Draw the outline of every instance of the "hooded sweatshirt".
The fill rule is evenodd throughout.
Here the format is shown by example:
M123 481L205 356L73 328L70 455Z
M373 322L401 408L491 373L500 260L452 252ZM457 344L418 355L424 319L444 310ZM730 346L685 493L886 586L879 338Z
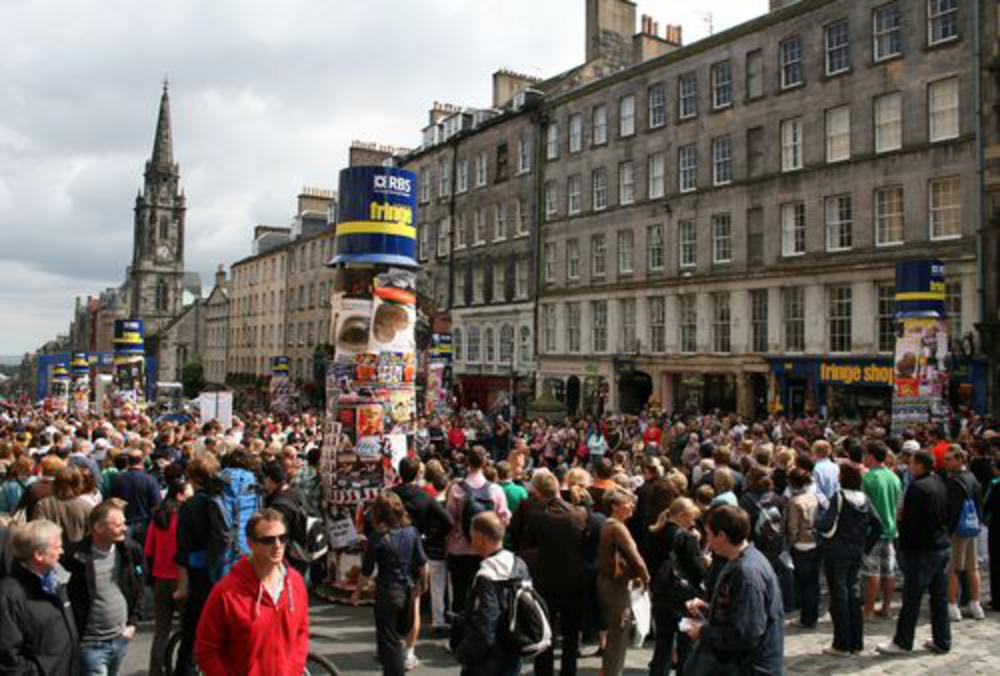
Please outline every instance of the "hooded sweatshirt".
M248 558L242 558L213 589L207 600L198 625L194 652L198 666L206 676L300 676L304 671L309 642L308 629L308 600L303 578L294 569L286 568L280 596L276 604L260 581Z

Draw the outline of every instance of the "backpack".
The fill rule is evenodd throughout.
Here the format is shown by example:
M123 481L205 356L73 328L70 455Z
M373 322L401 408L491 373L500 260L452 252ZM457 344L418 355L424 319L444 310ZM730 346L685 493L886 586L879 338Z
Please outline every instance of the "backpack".
M329 552L329 541L327 532L321 518L306 515L304 532L300 533L301 540L296 539L289 541L289 556L296 560L308 562L315 562L322 559Z
M499 584L510 591L506 612L503 618L504 642L513 652L526 659L533 658L549 649L552 645L552 631L546 604L529 579L514 578Z
M488 481L478 488L471 487L466 480L460 483L464 493L464 503L461 518L462 531L467 540L471 541L471 523L474 517L483 512L496 510L491 492L491 485Z
M652 585L653 598L657 606L662 605L676 612L681 612L686 602L700 595L703 590L702 585L694 585L686 578L680 565L676 552L682 538L691 536L680 532L674 542L674 546L656 572Z
M758 505L759 509L754 528L753 540L755 547L769 559L773 561L779 557L784 548L784 529L783 519L780 507L776 499L764 499Z
M256 477L250 470L235 468L226 468L221 471L220 477L223 481L223 489L220 495L216 495L213 499L219 508L229 533L229 546L222 558L220 579L243 556L249 554L249 546L246 535L246 526L251 517L260 509L261 504Z
M970 538L977 537L981 530L981 526L977 506L975 501L968 487L965 482L955 479L961 486L966 495L966 497L962 504L961 510L958 519L954 532L955 535L962 538Z

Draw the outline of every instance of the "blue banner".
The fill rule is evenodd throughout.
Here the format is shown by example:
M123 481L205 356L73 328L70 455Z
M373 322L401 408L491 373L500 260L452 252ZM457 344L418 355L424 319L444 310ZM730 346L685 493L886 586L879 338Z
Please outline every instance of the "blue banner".
M392 167L368 166L343 169L340 173L338 220L336 227L336 254L331 262L335 264L354 263L417 267L416 252L416 174L411 171Z
M142 320L128 319L130 320L114 320L114 351L117 356L135 355L142 356L144 352L144 324Z
M942 318L946 317L945 300L945 271L944 264L937 260L925 259L898 262L896 268L896 290L895 297L897 318Z

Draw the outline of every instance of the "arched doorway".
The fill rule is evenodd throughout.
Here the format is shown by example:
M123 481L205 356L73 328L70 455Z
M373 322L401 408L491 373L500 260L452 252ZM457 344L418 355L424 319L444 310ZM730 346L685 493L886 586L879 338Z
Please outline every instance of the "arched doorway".
M566 396L565 400L568 415L574 416L578 413L580 401L581 387L580 379L576 376L570 376L567 381L566 388Z
M621 376L619 382L619 391L618 396L619 408L623 414L638 415L645 408L653 389L651 376L641 371L634 371L630 374Z

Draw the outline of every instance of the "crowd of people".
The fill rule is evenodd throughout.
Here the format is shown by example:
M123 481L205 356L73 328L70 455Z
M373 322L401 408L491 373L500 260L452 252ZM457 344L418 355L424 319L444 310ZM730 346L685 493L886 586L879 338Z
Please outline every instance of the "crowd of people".
M574 674L581 654L599 654L603 676L622 674L628 649L651 633L650 674L783 674L784 636L788 623L819 634L829 656L848 658L865 650L866 623L892 619L894 602L899 604L894 637L874 649L886 655L912 652L922 595L929 595L932 635L923 648L939 654L952 650L951 623L981 620L1000 600L985 602L980 567L988 562L991 581L998 578L1000 528L987 528L1000 507L1000 427L970 414L941 425L920 425L894 436L884 413L857 422L773 417L755 422L725 414L614 416L558 421L508 419L472 408L450 417L419 420L411 453L397 467L398 480L369 505L360 523L364 554L353 598L373 600L377 657L387 675L414 669L421 635L449 639L450 650L465 674L516 674L531 661L536 674ZM310 590L330 576L325 551L310 548L315 526L329 516L320 471L322 418L311 413L290 417L246 411L226 430L219 423L57 414L28 404L0 404L0 672L24 674L117 674L142 619L153 619L149 673L206 674L301 674L308 650ZM176 661L165 650L176 624L182 634ZM817 627L828 610L833 635Z

